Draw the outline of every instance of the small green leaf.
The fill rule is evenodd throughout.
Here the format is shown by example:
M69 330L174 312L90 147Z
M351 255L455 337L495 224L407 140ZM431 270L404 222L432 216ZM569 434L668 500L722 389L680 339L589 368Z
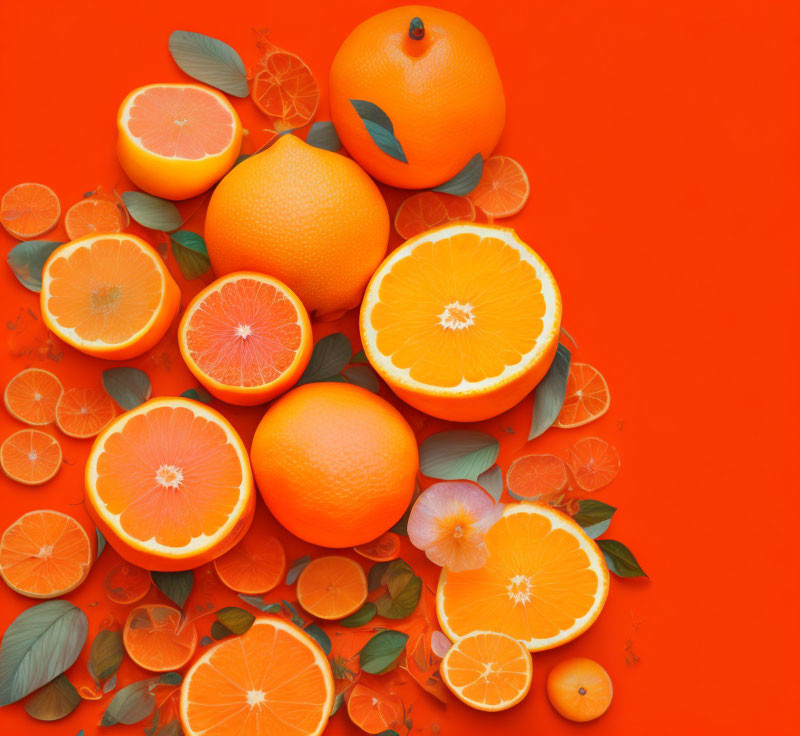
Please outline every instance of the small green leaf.
M321 121L319 122L314 122L310 129L306 138L306 143L315 147L333 152L338 151L341 147L341 143L334 126L332 122L328 121Z
M255 620L255 616L246 610L236 607L230 606L220 609L217 613L217 620L233 633L237 635L243 634L250 629Z
M294 584L302 571L309 564L311 560L310 556L304 554L304 556L294 561L288 570L286 577L286 584L290 585Z
M351 100L351 103L362 120L371 138L382 151L391 157L404 163L408 163L406 156L400 143L395 136L393 126L390 119L382 109L372 102L361 100Z
M309 624L303 630L310 635L319 645L327 657L330 654L332 647L331 641L328 635L318 626L314 624Z
M170 234L170 238L182 246L208 258L208 251L203 237L197 233L187 230L179 230Z
M158 680L160 684L165 684L169 685L178 686L182 683L183 679L182 674L175 672L168 672L161 675Z
M368 363L368 360L363 349L354 355L350 360L350 364L364 364Z
M377 562L371 567L368 573L368 589L370 592L375 590L381 586L384 581L384 577L393 561L386 561L384 562Z
M335 697L333 706L331 711L330 716L331 717L336 713L344 702L344 692L339 692Z
M214 620L210 629L210 634L213 639L217 641L234 635L234 633L219 621Z
M159 681L159 677L152 677L131 684L118 691L111 700L102 717L100 726L105 727L120 723L129 725L137 723L152 714L155 705L155 699L151 688Z
M379 383L377 375L369 365L353 365L343 370L343 374L347 381L377 394L379 391Z
M56 248L63 243L55 241L31 240L17 244L8 252L7 261L17 280L26 288L34 292L40 292L42 287L42 273L45 262Z
M404 633L392 630L383 630L374 635L359 652L359 660L362 670L371 674L377 674L391 666L398 658L403 651L409 637Z
M181 393L181 397L188 398L205 404L209 404L213 401L213 397L203 388L191 388Z
M503 479L502 472L499 466L495 464L487 470L480 474L477 479L477 482L496 502L499 501L503 490Z
M480 154L476 153L458 174L446 182L434 188L433 191L448 193L454 195L464 196L473 191L478 184L482 174L483 160Z
M596 541L604 555L607 565L612 572L621 577L648 577L642 569L633 554L625 545L618 541L607 539L601 539Z
M378 614L386 618L395 619L407 618L416 608L420 599L422 587L422 581L419 576L412 574L403 587L393 595L391 590L375 602Z
M149 399L152 389L149 377L143 370L129 366L123 366L104 370L102 374L102 382L106 391L116 403L126 410L134 409Z
M266 603L261 596L252 596L243 594L239 594L240 598L247 603L266 613L276 613L280 612L281 608L280 604L276 603Z
M496 438L482 432L466 430L450 430L431 435L420 445L420 468L422 473L429 477L447 480L467 479L477 481L478 477L495 463L499 450L499 444Z
M213 643L213 639L209 636L203 636L200 640L199 644L202 648L203 647L207 646Z
M419 483L415 481L414 491L410 502L405 512L399 521L395 525L391 527L389 531L405 536L408 536L407 526L411 511L417 499L421 493Z
M185 279L190 280L197 278L209 271L211 267L205 241L199 234L186 230L178 230L170 235L173 253L183 275Z
M99 632L92 643L88 665L89 673L98 684L105 681L118 671L124 656L124 649L121 631L113 631L105 629Z
M365 625L374 618L377 613L377 608L375 604L371 602L366 602L360 609L347 617L338 621L339 625L349 628L356 628Z
M546 431L555 421L562 407L565 397L571 357L570 352L564 345L559 344L556 355L547 373L534 390L534 397L532 422L528 440L536 438Z
M198 33L176 30L169 36L169 50L177 65L190 76L234 96L245 98L249 93L245 68L240 56L231 46L214 38Z
M102 553L106 545L106 539L96 526L96 536L97 548L96 559L98 559Z
M579 510L572 518L583 528L585 533L592 538L595 539L606 531L610 524L611 519L616 511L616 507L611 506L602 502L591 499L584 499L579 501Z
M142 226L151 229L169 232L179 229L183 222L180 213L175 205L168 201L142 192L128 191L121 194L124 203L131 217Z
M387 114L377 105L368 101L351 99L351 103L362 120L369 121L393 134L394 132L393 124Z
M319 340L314 347L311 358L304 372L298 381L297 385L328 380L332 377L337 376L349 364L352 353L352 348L349 340L343 333L334 333Z
M192 570L174 572L152 571L151 576L154 584L172 601L180 608L182 609L192 589L194 582L194 575Z
M35 719L43 721L52 721L61 719L72 713L81 701L80 695L64 674L60 674L59 676L33 693L31 697L25 703L25 711Z

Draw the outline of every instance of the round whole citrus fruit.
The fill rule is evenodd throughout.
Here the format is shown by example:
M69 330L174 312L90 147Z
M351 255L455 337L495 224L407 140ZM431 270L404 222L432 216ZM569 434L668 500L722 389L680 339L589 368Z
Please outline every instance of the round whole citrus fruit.
M585 722L599 717L607 710L611 703L613 695L613 688L611 680L605 669L598 663L588 658L574 657L562 661L551 670L547 679L547 690L548 698L555 709L564 717L572 721Z
M498 142L505 123L505 100L501 80L489 45L480 31L458 14L426 6L403 6L380 13L361 23L342 44L330 69L330 113L341 141L353 157L375 178L393 186L416 189L437 186L455 176L477 154L487 159ZM392 132L403 151L389 155L378 146L369 132L375 127Z
M240 163L221 181L211 198L205 222L205 236L212 267L218 277L237 271L256 271L278 279L294 290L311 315L333 317L358 306L367 282L386 252L390 224L387 207L376 185L355 162L339 154L313 147L287 133L268 149Z
M327 547L350 547L366 543L386 531L399 520L411 501L418 464L418 450L413 432L401 414L385 400L355 385L325 382L304 385L291 390L272 405L256 430L251 451L251 460L257 486L276 519L291 532L305 541Z

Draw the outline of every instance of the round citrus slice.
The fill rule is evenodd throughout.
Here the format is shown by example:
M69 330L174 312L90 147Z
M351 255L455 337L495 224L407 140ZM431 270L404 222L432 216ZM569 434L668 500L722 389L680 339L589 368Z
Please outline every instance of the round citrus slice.
M486 711L498 711L507 709L519 703L529 692L532 681L532 663L530 653L521 642L507 635L486 631L476 631L458 640L449 648L440 665L440 673L445 684L462 702L476 709Z
M361 565L353 560L340 556L326 556L311 561L302 571L297 582L297 599L304 609L317 618L329 620L344 618L359 609L365 601L368 593L366 576Z
M576 484L582 489L589 492L596 491L612 482L618 475L620 467L620 459L616 448L610 445L603 440L595 437L589 437L578 441L568 449L566 462L575 477Z
M37 368L30 368L20 372L10 380L6 387L4 395L4 401L6 408L15 419L34 426L46 425L54 421L56 414L56 406L63 392L62 384L57 377L48 371Z
M86 236L56 248L44 265L42 279L41 302L42 316L48 328L64 341L81 351L93 356L120 360L135 357L153 348L166 333L179 307L180 291L161 258L154 249L138 237L127 234L104 234Z
M0 463L5 474L13 480L26 485L40 485L54 477L61 467L62 453L60 446L54 437L40 430L28 429L18 431L7 438L0 447Z
M123 641L126 652L136 664L145 669L156 672L166 672L180 669L191 659L197 646L197 632L193 623L184 620L180 611L173 607L160 604L148 604L133 609L128 616L123 631Z
M491 217L498 218L508 217L518 213L525 206L530 194L530 185L524 169L514 160L505 156L494 156L484 162L481 178L474 190L468 195L476 207Z
M149 592L152 581L149 571L129 563L121 563L110 570L105 580L105 587L108 598L113 602L123 604L131 604L139 601Z
M361 340L370 363L402 400L430 415L456 421L477 421L497 415L517 404L542 379L556 354L561 318L561 300L557 284L545 263L509 229L478 224L456 223L419 235L393 251L374 274L367 288L360 315Z
M552 705L560 715L574 722L586 722L599 717L607 710L611 703L613 695L613 685L607 672L600 664L587 658L575 657L560 662L550 672L547 679L547 695Z
M23 595L35 598L54 598L72 591L86 579L94 558L94 547L83 526L70 516L54 510L37 510L25 514L8 527L0 540L0 574L9 587Z
M367 559L378 562L383 561L390 561L396 559L400 554L400 538L395 532L387 532L376 539L370 542L353 548L356 553Z
M253 272L237 272L218 279L199 293L188 306L181 320L178 335L180 351L189 369L208 391L221 400L238 405L254 405L269 401L295 384L307 366L312 352L313 341L308 314L297 296L286 285L274 278Z
M64 223L69 240L73 240L86 235L97 233L114 233L121 232L126 226L120 206L111 201L89 197L73 205L66 213Z
M537 504L519 503L506 506L503 517L490 528L485 539L490 554L486 565L480 569L458 572L442 571L437 592L437 614L442 629L453 642L475 631L492 631L505 634L521 641L532 652L559 646L579 636L594 622L602 609L608 593L609 575L603 556L597 546L572 519L549 507Z
M293 624L271 617L263 617L256 620L248 631L239 637L227 639L208 649L193 665L184 678L180 699L180 719L186 736L262 736L266 734L290 734L294 736L319 736L327 725L334 701L334 682L330 666L322 650L311 637Z
M351 721L362 730L370 734L379 734L384 733L400 722L403 714L403 707L401 699L396 695L383 689L379 690L360 681L353 686L349 694L347 705L347 711Z
M73 438L88 438L96 436L113 418L116 413L114 402L106 392L98 389L86 388L72 388L67 390L61 395L56 408L56 424L63 433Z
M553 426L564 428L572 428L584 425L600 417L608 411L610 404L610 396L608 386L602 374L590 365L583 363L571 363L569 371L565 399L560 412Z
M263 57L260 63L260 70L255 76L252 83L251 96L256 105L272 122L277 132L300 128L309 122L316 112L320 94L318 84L308 66L296 55L272 47L274 50Z
M465 197L430 191L425 191L411 196L400 205L395 216L394 223L395 229L402 238L406 240L430 229L454 221L464 221L471 222L475 220L475 208L471 200Z
M550 454L532 454L519 457L512 463L507 472L506 478L508 493L519 500L532 500L540 496L547 494L557 493L564 489L568 481L566 466L560 457Z
M248 529L254 512L254 489L247 453L237 433L222 415L201 403L181 398L153 399L114 419L95 440L86 467L85 479L87 508L107 540L124 559L145 569L167 571L188 569L210 561L232 548Z
M49 187L36 183L23 183L15 186L6 192L0 201L0 222L9 234L20 240L35 238L55 228L61 213L60 203L57 196Z
M233 166L241 149L242 127L237 114L225 95L206 86L195 84L153 84L135 89L125 98L119 109L117 121L118 134L117 151L121 165L131 180L142 189L156 196L177 200L193 197L207 190Z

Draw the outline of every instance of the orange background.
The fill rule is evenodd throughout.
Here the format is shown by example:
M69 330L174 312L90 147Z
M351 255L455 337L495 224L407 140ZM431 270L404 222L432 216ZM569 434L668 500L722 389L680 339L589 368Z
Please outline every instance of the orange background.
M446 709L420 691L414 701L415 733L493 733L701 734L792 733L798 728L798 549L793 507L798 483L798 223L798 13L796 3L731 0L644 2L637 0L489 3L472 1L438 3L461 12L485 33L495 53L508 99L508 123L497 151L518 158L530 175L533 197L525 210L510 223L550 263L563 291L566 327L581 346L573 355L600 368L613 394L611 412L592 426L570 431L554 430L526 447L555 451L593 433L616 444L623 460L618 480L596 496L620 508L608 533L633 549L650 580L613 580L607 606L592 630L562 649L534 656L534 691L521 706L502 714L479 714L453 701ZM3 112L0 139L0 192L21 181L42 181L57 191L64 209L101 183L109 189L122 180L114 155L115 109L130 89L146 83L186 79L168 55L167 37L174 28L204 32L231 43L249 64L256 60L251 26L270 26L274 43L305 58L324 87L318 119L327 119L326 73L337 47L356 22L393 3L357 2L268 3L263 0L95 2L67 3L6 0L0 9L0 86ZM38 299L2 267L3 382L28 365L44 365L69 385L99 385L103 365L59 344L48 346L37 318ZM562 721L547 704L543 681L550 667L568 654L598 659L614 678L615 700L603 719L582 727ZM56 507L89 523L82 506L82 466L90 444L59 436L66 464L54 482L31 490L1 478L0 528L30 509ZM0 710L3 733L96 735L102 704L86 702L65 720L51 724L35 723L18 704ZM177 393L195 385L170 339L133 363L149 372L156 394ZM108 547L86 583L68 598L89 612L91 637L111 607L103 592L102 579L119 558ZM529 402L483 427L501 436L503 469L524 447L530 412ZM32 602L0 586L0 631ZM247 443L262 410L228 409ZM263 135L250 100L234 101L257 144ZM342 712L332 719L329 734L358 733ZM145 675L128 662L119 675L123 685ZM344 329L353 335L353 315L316 333ZM415 417L421 438L443 426ZM2 438L20 427L1 411ZM143 733L139 726L117 726L103 733ZM296 542L287 546L289 560L307 551ZM202 283L196 280L184 289L183 305ZM422 570L422 557L404 549L404 556ZM387 191L392 215L402 196ZM15 243L1 232L5 253ZM217 591L215 601L235 601ZM64 238L63 228L45 237Z

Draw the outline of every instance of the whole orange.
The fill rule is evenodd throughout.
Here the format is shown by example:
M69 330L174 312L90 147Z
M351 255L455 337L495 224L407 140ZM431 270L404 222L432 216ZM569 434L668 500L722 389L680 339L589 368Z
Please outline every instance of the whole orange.
M499 140L505 121L505 100L501 81L491 49L481 32L461 16L441 9L416 5L395 8L375 15L358 26L343 43L333 61L330 72L330 102L331 116L340 139L351 155L376 179L392 186L415 189L436 186L452 178L479 152L484 159L489 156ZM388 116L407 163L386 153L375 143L351 100L371 102L376 105Z
M359 305L366 284L386 252L390 224L387 207L375 183L354 161L339 154L313 147L288 133L266 150L242 162L223 178L210 200L205 223L205 238L213 270L218 277L238 270L256 271L281 280L296 293L312 316L333 318Z
M563 717L576 722L583 722L595 719L602 715L609 708L613 695L613 688L611 680L605 669L598 663L588 658L576 657L562 661L552 669L548 676L547 683L548 698L553 706Z
M258 489L276 519L293 534L308 542L327 547L352 547L375 539L400 519L411 501L418 467L418 450L414 434L402 415L390 404L375 394L354 385L326 382L303 385L292 390L276 401L266 413L256 430L251 450L252 465Z

